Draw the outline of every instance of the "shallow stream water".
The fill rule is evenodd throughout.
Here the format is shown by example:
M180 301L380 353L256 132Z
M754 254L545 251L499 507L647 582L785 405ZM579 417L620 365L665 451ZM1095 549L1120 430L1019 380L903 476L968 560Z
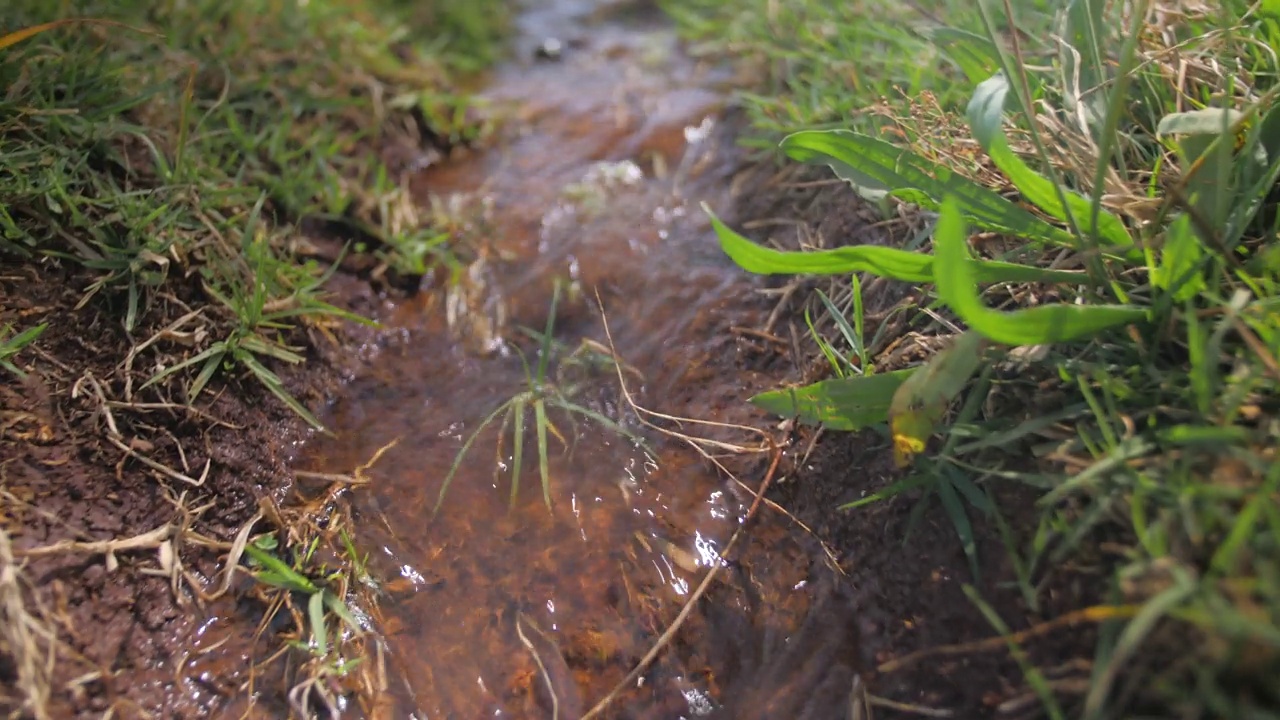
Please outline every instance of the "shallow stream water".
M321 470L356 467L393 442L354 501L363 531L356 544L372 551L370 570L384 585L374 617L388 654L397 718L577 718L622 679L669 625L746 514L748 496L692 448L643 428L621 395L617 375L607 361L598 294L631 389L642 404L669 414L716 421L748 419L745 398L754 381L732 328L759 326L770 309L753 280L722 256L700 203L729 214L736 154L731 135L720 128L730 77L683 54L672 30L650 3L541 0L521 12L515 58L493 73L480 97L506 122L492 149L425 170L414 181L415 196L454 223L474 253L458 282L428 282L418 297L393 312L391 341L371 349L373 370L353 383L324 419L337 437L314 441L301 458L303 466ZM742 541L742 562L724 570L722 587L702 602L733 610L732 623L700 613L605 717L705 717L731 700L733 675L716 669L750 645L741 635L750 627L790 627L808 604L812 559L795 539L796 530L776 513L765 512ZM462 458L436 513L444 482L469 436L492 411L530 389L526 365L537 367L540 344L520 328L544 329L557 281L564 288L553 325L557 351L548 366L554 393L646 439L646 446L600 421L551 409L548 454L550 508L543 500L533 408L527 405L518 496L511 495L515 421L495 421Z

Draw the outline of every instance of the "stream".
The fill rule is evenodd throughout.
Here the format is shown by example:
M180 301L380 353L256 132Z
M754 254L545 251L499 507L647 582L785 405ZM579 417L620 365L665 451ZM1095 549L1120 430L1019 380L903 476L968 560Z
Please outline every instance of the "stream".
M455 284L438 277L392 313L387 340L370 349L372 370L353 381L323 419L336 437L317 438L302 452L301 467L323 471L360 466L385 447L367 486L352 496L361 530L355 546L371 551L368 570L381 584L373 622L385 648L393 705L386 718L579 718L624 678L672 623L709 567L722 562L718 580L656 660L602 715L611 718L781 717L844 718L852 672L831 674L853 664L846 619L813 620L824 562L790 520L763 507L725 563L724 546L745 517L752 496L693 448L644 426L619 389L618 363L637 404L674 416L761 425L745 398L777 381L733 328L761 327L775 302L720 252L701 202L731 219L738 152L722 119L732 75L683 55L673 29L649 2L538 0L521 11L513 59L494 71L479 97L507 121L489 149L424 170L413 178L415 198L451 224L473 251ZM535 400L546 401L547 505L541 485ZM524 428L517 493L512 488L517 428ZM515 397L523 418L503 421L501 407ZM547 382L534 388L529 379L545 356ZM496 408L500 412L458 459L469 438ZM551 344L542 340L556 295ZM736 441L759 446L760 438L738 432ZM601 308L617 355L611 358ZM762 476L740 478L754 489Z

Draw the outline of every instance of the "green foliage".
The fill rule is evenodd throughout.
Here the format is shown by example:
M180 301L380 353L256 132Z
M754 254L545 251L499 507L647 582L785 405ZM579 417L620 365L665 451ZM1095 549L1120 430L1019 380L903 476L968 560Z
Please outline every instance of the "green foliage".
M805 252L787 252L774 250L755 244L730 229L704 206L711 220L722 249L742 268L757 274L843 274L855 272L867 272L878 276L905 282L927 283L935 281L935 257L931 254L877 246L849 246L828 250ZM1087 279L1082 273L1048 269L995 261L973 261L971 273L981 282L1079 282Z
M266 536L244 547L254 579L263 585L307 596L307 618L311 632L311 642L300 647L320 658L328 658L335 649L330 642L328 613L332 613L355 634L363 633L363 629L344 601L342 596L332 588L341 584L343 575L341 570L329 571L319 567L319 577L310 576L307 571L314 563L315 542L311 543L304 552L296 553L294 562L290 564L271 552L278 546L273 536ZM345 669L351 670L352 664L346 664Z
M1273 192L1280 175L1280 63L1269 49L1280 36L1275 7L1229 0L1205 15L1189 13L1156 28L1130 6L1093 0L1063 0L1054 25L1060 44L1036 46L1030 32L1011 39L1007 28L1042 22L1037 8L1004 3L1024 17L1010 18L993 2L937 10L945 25L920 32L971 82L967 104L951 89L941 101L948 121L966 124L985 168L963 152L941 152L924 128L918 135L808 129L785 136L780 147L795 161L826 164L863 197L883 206L909 202L934 219L931 249L911 251L857 245L813 252L783 252L753 243L711 217L724 252L750 273L869 274L922 286L927 293L914 325L964 331L923 366L878 373L874 355L840 351L864 347L861 311L819 298L835 329L823 338L812 314L805 318L836 377L805 387L775 390L751 400L772 412L846 431L889 422L904 477L846 507L857 507L911 491L921 493L912 521L936 498L977 574L974 519L996 522L1010 549L1017 583L1029 606L1044 608L1036 578L1087 546L1102 526L1133 538L1113 567L1115 587L1134 599L1132 611L1107 613L1080 717L1114 717L1131 708L1118 680L1126 673L1140 674L1143 702L1162 703L1178 716L1271 716L1276 696L1250 689L1280 664L1280 516L1274 511L1280 340L1280 211ZM777 98L753 101L761 114L786 108L815 125L835 118L823 109L868 105L882 98L859 87L830 85L828 70L799 64ZM1016 537L984 486L999 478L1041 489L1039 526L1026 538ZM1042 672L1015 643L1010 649L1051 717L1069 712ZM1019 263L973 256L969 229L1001 234ZM1151 669L1147 646L1190 635L1186 661ZM955 77L938 71L929 52L901 42L881 64L916 61L933 73L924 85ZM880 16L859 4L860 36L894 32L896 5ZM751 39L777 58L797 36L772 24ZM1169 63L1175 55L1215 69L1192 77ZM1001 634L1009 630L976 594L970 594ZM1039 407L1046 387L1058 396L1055 407ZM770 116L760 127L793 130ZM912 111L890 98L900 117ZM1066 440L1050 428L1069 428Z
M884 422L888 417L895 393L915 370L901 370L892 372L870 374L822 381L798 388L789 388L765 392L751 398L751 402L761 408L779 415L794 417L811 424L822 424L835 430L857 430Z
M527 416L532 410L539 474L544 504L551 508L550 437L554 436L567 450L577 438L578 418L594 422L609 431L643 446L643 439L618 422L573 400L579 389L568 380L569 370L576 365L593 362L590 356L598 356L596 349L585 343L560 361L555 378L549 374L551 361L558 348L553 335L555 316L562 286L556 283L544 332L526 331L539 342L537 363L532 370L522 354L528 389L506 399L480 421L464 441L443 481L432 513L438 513L457 473L475 441L500 418L498 454L502 456L504 438L510 428L513 445L510 486L510 503L513 508L517 502L521 476L524 469L524 448ZM551 413L552 409L561 412L573 426L572 440L554 423ZM610 355L606 362L617 362Z
M1071 236L991 190L953 171L880 139L849 131L837 130L824 132L810 131L793 134L782 141L782 146L793 159L803 162L824 162L865 197L877 200L888 196L932 210L938 209L945 197L955 198L970 222L987 230L1010 233L1026 239L1072 244Z
M663 0L662 7L675 19L682 33L698 42L694 49L701 52L728 52L752 68L761 85L741 94L753 126L764 133L779 134L804 129L853 126L869 132L877 121L866 109L880 101L898 104L927 92L935 93L944 107L960 107L966 98L965 73L993 70L994 44L981 34L983 27L973 2L946 0L922 4L867 0L834 3L817 0L743 0L731 3L720 0ZM1027 38L1047 38L1057 0L1021 0L1017 4L1026 11L1020 28Z
M1032 170L1008 145L1003 131L1005 102L1010 82L1001 74L997 74L979 84L968 107L968 116L974 137L1024 197L1053 218L1078 229L1096 244L1103 244L1115 247L1129 248L1133 243L1123 223L1119 218L1091 203L1088 199Z
M0 328L0 369L4 369L21 379L26 377L26 373L10 360L20 351L35 341L47 329L47 324L34 326L11 336L12 325L7 324Z
M967 235L963 218L957 204L948 198L940 214L935 231L935 242L939 271L937 286L938 297L973 329L992 341L1012 345L1034 345L1075 341L1090 338L1115 326L1144 321L1148 315L1144 308L1103 305L1052 304L1008 312L999 312L986 308L976 287L978 279L966 246Z

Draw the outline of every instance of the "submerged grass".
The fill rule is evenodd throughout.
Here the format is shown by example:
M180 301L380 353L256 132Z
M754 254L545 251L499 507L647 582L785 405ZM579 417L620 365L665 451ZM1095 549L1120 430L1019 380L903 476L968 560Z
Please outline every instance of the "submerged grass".
M552 505L549 438L554 437L568 451L580 436L578 426L579 419L597 423L605 429L643 446L644 440L619 422L574 400L580 389L571 379L576 369L594 370L605 364L618 370L620 361L606 349L587 340L571 353L563 353L553 334L556 311L561 293L561 285L557 283L553 293L546 326L542 332L525 330L538 343L536 364L532 368L524 355L520 355L527 381L527 388L504 400L478 423L464 441L442 483L432 514L439 512L454 478L475 442L500 417L495 473L507 463L504 447L506 432L511 431L512 442L510 492L510 506L515 506L524 469L526 424L529 413L533 414L534 436L543 501L549 509ZM552 409L561 414L574 426L567 438L553 420ZM557 363L556 373L549 372L554 357Z
M876 1L839 4L760 2L749 11L696 1L671 8L690 33L759 60L771 84L746 102L765 137L804 128L782 143L791 159L828 165L865 198L885 208L913 204L932 226L932 248L909 252L857 245L821 253L778 253L716 225L724 249L745 268L762 273L872 274L920 285L928 292L915 324L969 350L939 354L922 367L892 375L865 351L860 291L838 308L825 296L812 306L836 316L835 331L818 344L838 379L756 398L765 407L833 427L887 426L908 478L864 503L920 487L939 498L977 572L972 518L994 523L1005 537L1023 598L1035 617L1047 612L1043 591L1059 568L1108 546L1109 600L1125 612L1097 612L1102 631L1084 691L1073 694L1051 684L1016 641L1009 645L1047 716L1101 718L1143 713L1179 717L1276 717L1280 702L1273 680L1280 668L1280 483L1276 449L1280 428L1280 257L1275 183L1280 174L1279 14L1272 3L1227 2L1200 6L1157 2L944 3L931 7ZM1028 484L1043 493L1037 507L1001 507L991 489L997 480ZM1010 261L1041 278L994 277L990 260ZM1015 537L1006 520L1031 515L1039 524L1030 537ZM970 594L1001 635L1009 630L984 601Z

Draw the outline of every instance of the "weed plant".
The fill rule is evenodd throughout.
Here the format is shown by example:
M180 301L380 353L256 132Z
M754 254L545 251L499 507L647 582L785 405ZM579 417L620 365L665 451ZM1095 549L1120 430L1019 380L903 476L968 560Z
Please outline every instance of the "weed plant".
M576 367L599 366L601 362L616 363L616 358L587 341L559 361L554 378L549 372L551 360L562 349L553 337L554 321L562 287L557 283L554 290L545 330L526 332L538 342L537 360L533 368L521 351L520 356L527 382L526 389L506 399L480 421L466 438L443 481L433 513L438 513L455 476L472 446L485 430L500 418L496 471L505 463L504 440L510 428L512 443L510 493L510 506L516 505L525 458L525 435L528 415L532 412L539 474L544 502L549 509L552 505L549 438L554 437L567 450L571 450L580 435L579 420L592 421L609 431L643 446L644 440L620 423L574 400L581 389L570 380ZM552 411L559 411L572 425L569 437L555 424Z
M977 575L973 513L1003 528L1027 605L1038 612L1042 577L1104 531L1130 540L1112 571L1112 605L1093 609L1104 622L1087 692L1069 707L1016 645L1013 649L1049 717L1113 718L1154 703L1172 717L1274 717L1280 706L1273 681L1280 664L1280 465L1276 461L1280 332L1276 181L1280 177L1279 14L1274 3L1223 2L1190 10L1157 2L1002 3L988 1L912 14L899 3L773 4L721 28L716 8L686 9L692 33L718 32L782 68L773 98L752 99L759 128L774 130L833 122L858 129L805 129L785 136L780 147L793 160L827 165L865 199L883 206L912 205L931 223L931 247L915 250L860 245L795 254L757 245L714 220L723 250L747 271L770 274L870 274L920 286L929 292L917 325L951 337L951 346L920 367L881 367L866 353L859 287L842 308L821 297L839 332L819 343L837 377L804 387L779 389L753 399L767 409L839 430L886 426L905 478L851 508L918 488L941 502ZM997 506L988 488L996 478L1025 483L1040 491L1038 530L1022 545L1003 519L1026 509ZM918 68L901 100L882 101L907 67ZM882 123L850 122L847 113L872 105ZM1155 663L1142 659L1172 641L1184 651ZM860 69L879 74L873 84L840 77ZM998 631L1008 627L971 591ZM832 13L852 13L858 23L831 22ZM1011 32L1028 26L1052 29L1052 35Z

